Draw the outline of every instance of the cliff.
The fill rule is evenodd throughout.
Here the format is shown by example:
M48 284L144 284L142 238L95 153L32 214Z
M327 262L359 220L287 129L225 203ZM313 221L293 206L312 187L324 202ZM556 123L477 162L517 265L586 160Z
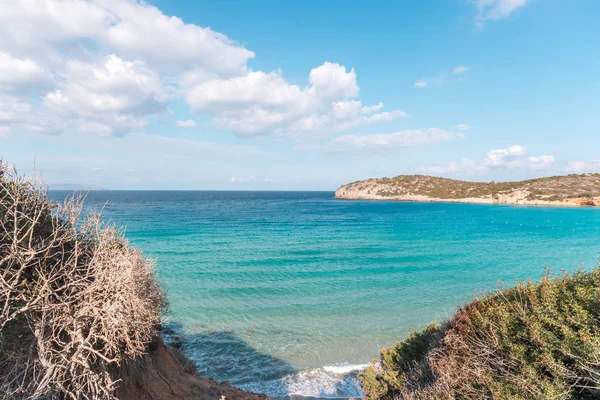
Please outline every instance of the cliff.
M36 178L26 179L0 161L0 302L4 305L0 311L0 399L16 399L173 400L177 399L236 400L241 399L258 400L266 397L248 393L194 374L191 362L176 350L167 348L160 338L161 317L166 311L165 294L155 272L154 263L127 242L122 231L103 223L99 214L84 212L83 197L73 197L60 204L54 204L47 196L45 186Z
M206 400L218 400L224 398L228 400L267 400L266 396L249 393L239 389L234 388L226 383L219 383L211 379L201 377L192 371L183 367L191 362L185 359L183 355L179 353L177 349L168 348L159 337L153 344L149 352L139 361L134 364L124 364L120 366L117 375L121 380L115 394L119 400L181 400L185 399Z
M513 287L501 287L495 292L479 297L459 308L449 320L440 325L432 324L420 332L414 332L402 342L381 351L380 362L369 367L360 375L366 400L488 399L561 400L583 400L600 398L600 323L597 312L598 308L600 268L588 272L580 270L573 274L564 273L556 278L547 274L538 283L522 282Z
M368 179L347 184L340 187L335 194L335 198L342 199L413 201L422 202L449 202L495 204L542 205L569 206L600 206L600 174L583 174L577 175L556 176L515 182L472 182L422 175L402 175L392 178Z

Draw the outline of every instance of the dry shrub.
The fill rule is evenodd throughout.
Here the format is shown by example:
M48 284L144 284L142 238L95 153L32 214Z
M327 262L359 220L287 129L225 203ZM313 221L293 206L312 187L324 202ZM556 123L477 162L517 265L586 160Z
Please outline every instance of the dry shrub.
M383 349L381 363L366 370L361 377L367 398L375 399L600 399L600 269L589 272L579 271L572 275L565 274L557 278L546 276L537 284L530 282L518 284L513 288L501 290L465 305L441 328L430 327L421 333L415 333L394 348Z
M38 180L20 177L5 165L0 163L0 392L5 398L76 399L113 399L118 380L110 373L123 362L136 359L145 353L150 342L157 334L165 299L155 277L154 265L137 250L129 246L120 231L102 224L97 213L82 219L83 198L73 198L56 207L47 197L45 188L40 189Z

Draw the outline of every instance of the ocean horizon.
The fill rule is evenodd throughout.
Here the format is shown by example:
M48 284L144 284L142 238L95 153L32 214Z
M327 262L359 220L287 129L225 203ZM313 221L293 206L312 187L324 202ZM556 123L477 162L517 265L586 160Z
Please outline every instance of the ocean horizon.
M442 322L460 305L485 291L520 280L537 279L550 267L556 274L581 268L589 269L597 264L600 210L593 208L564 208L466 204L358 201L333 199L333 192L309 191L140 191L105 190L87 192L86 208L102 210L106 221L125 227L128 240L157 262L157 272L168 293L170 308L166 318L167 340L181 340L182 349L196 364L200 374L273 397L303 396L325 398L346 398L361 396L355 373L378 356L379 349L393 344L433 321ZM49 191L52 199L59 202L72 191Z

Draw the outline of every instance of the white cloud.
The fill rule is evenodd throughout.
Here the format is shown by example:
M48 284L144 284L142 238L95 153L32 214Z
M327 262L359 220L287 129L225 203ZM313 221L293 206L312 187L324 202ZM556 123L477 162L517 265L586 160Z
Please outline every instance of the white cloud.
M257 181L257 178L254 176L250 176L248 177L231 177L230 182L235 183L242 183L253 182Z
M498 20L510 16L515 11L523 7L532 1L530 0L472 0L478 10L478 14L476 19L476 23L478 27L482 28L487 20Z
M147 60L149 64L156 65L158 69L174 72L179 72L183 70L196 69L219 75L239 74L245 72L247 61L254 57L254 53L240 46L223 34L191 24L185 24L180 18L167 16L156 8L147 4L134 1L122 1L113 0L100 2L109 6L103 8L108 12L116 14L120 20L104 32L102 40L110 47L124 53Z
M343 132L355 128L379 122L390 121L403 117L407 115L404 111L398 110L377 113L376 111L381 109L382 103L372 106L363 106L361 102L357 101L340 101L329 104L328 108L322 109L320 113L316 113L298 120L292 123L286 128L278 129L276 132L283 135L288 135L297 136L308 133L324 133L322 134Z
M18 124L20 128L58 133L65 130L107 135L122 134L147 126L149 117L166 111L166 106L185 76L226 77L246 73L248 60L255 54L212 29L184 23L181 19L165 15L157 8L136 0L15 0L0 6L0 95L15 95L21 103L33 95L44 99L42 104L33 106L28 122L14 120L14 112L0 104L0 115L13 114L9 125Z
M8 130L11 125L19 125L27 124L29 119L31 116L30 112L32 107L29 103L16 96L8 95L4 95L0 92L0 124L4 125Z
M18 94L20 101L28 101L32 96L44 98L42 103L33 102L30 123L19 122L22 128L58 133L65 130L106 135L122 135L148 126L152 116L167 112L167 105L176 98L184 98L194 112L208 116L215 125L243 136L271 134L286 135L320 134L339 132L368 124L396 119L406 114L400 110L382 111L383 104L363 105L356 99L359 89L355 70L328 61L310 71L306 87L287 82L280 71L272 72L254 71L248 68L248 62L255 54L221 33L192 24L187 24L178 17L165 15L159 9L140 0L14 0L0 7L0 95ZM35 93L23 94L25 86ZM0 108L0 114L13 111Z
M520 162L522 157L527 156L527 151L524 147L516 145L517 146L512 146L506 149L499 149L490 151L486 156L483 162L484 165L488 167L515 166L517 166L516 163Z
M359 89L356 80L356 74L353 68L348 72L345 67L331 62L325 62L324 64L311 70L309 77L309 82L316 94L320 99L329 99L334 100L342 98L357 97Z
M428 128L426 129L417 129L385 134L365 135L344 135L336 138L331 141L327 148L329 151L342 152L386 151L404 147L412 147L423 146L439 142L443 142L458 139L464 139L463 133L455 133L436 128Z
M482 173L487 171L488 169L480 163L474 160L466 158L464 158L457 162L453 161L444 166L437 166L423 167L419 169L424 173L429 174L439 175L452 174L459 172Z
M382 102L372 106L364 106L358 101L347 100L357 96L359 91L354 70L349 71L341 65L327 62L312 70L309 75L309 85L305 87L290 84L277 72L266 73L261 71L251 71L244 75L227 79L213 79L199 84L190 89L185 98L195 112L211 115L216 125L230 130L241 136L256 136L271 133L283 135L314 134L343 131L368 124L396 119L406 115L403 111L397 110L377 113L383 106Z
M471 127L469 125L465 124L460 124L456 126L456 129L460 131L466 131L471 129Z
M196 122L193 120L178 120L177 119L176 124L178 127L187 128L191 128L196 126Z
M469 68L464 66L456 66L452 71L453 74L460 74L465 73L469 71Z
M483 173L487 172L491 169L512 169L523 168L533 170L547 169L551 167L555 164L555 158L551 155L529 156L526 148L520 145L516 145L503 149L497 149L489 151L481 162L470 159L463 159L459 162L452 162L443 166L433 166L420 168L421 170L429 173L442 174L451 174L459 172L478 173Z
M56 90L47 94L42 102L52 114L60 116L76 127L78 131L105 135L126 133L147 126L149 116L166 112L167 104L171 97L168 91L162 84L159 76L141 61L125 61L115 55L105 57L102 64L90 64L77 61L67 62L67 72L69 79Z
M577 173L596 172L600 172L600 160L596 160L588 161L574 161L570 162L567 168L567 172Z
M0 41L12 52L27 52L56 65L61 64L64 52L79 59L89 50L82 46L81 40L90 41L102 50L116 53L123 58L144 60L154 68L165 72L174 73L196 69L218 75L225 73L238 74L245 71L247 61L254 57L254 53L237 44L224 35L206 28L184 23L180 18L165 15L158 9L144 2L133 0L93 0L89 1L71 0L15 0L3 5L0 14Z
M429 84L427 80L425 79L421 79L416 81L415 81L413 86L417 88L425 88L429 86Z
M452 77L452 75L463 74L469 71L469 68L464 66L455 66L451 72L451 74L447 73L443 73L437 76L429 78L423 78L418 80L413 83L413 87L418 88L426 88L435 85L440 85L442 84Z
M533 156L528 158L528 167L531 169L546 169L553 165L555 163L555 159L554 156L550 155L543 155L541 156Z
M22 59L16 58L5 52L0 50L0 91L17 93L37 86L50 87L52 82L52 78L48 71L47 71L34 61L30 59Z

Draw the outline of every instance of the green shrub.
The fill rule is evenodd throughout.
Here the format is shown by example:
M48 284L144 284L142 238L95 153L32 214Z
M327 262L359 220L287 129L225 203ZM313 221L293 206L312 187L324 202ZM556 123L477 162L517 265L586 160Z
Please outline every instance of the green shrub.
M593 399L600 398L600 269L589 272L579 271L572 275L565 274L557 279L546 274L539 283L519 283L514 288L502 289L465 305L442 327L429 327L419 334L414 333L405 341L392 348L383 350L380 363L369 368L360 376L366 397L372 399Z

